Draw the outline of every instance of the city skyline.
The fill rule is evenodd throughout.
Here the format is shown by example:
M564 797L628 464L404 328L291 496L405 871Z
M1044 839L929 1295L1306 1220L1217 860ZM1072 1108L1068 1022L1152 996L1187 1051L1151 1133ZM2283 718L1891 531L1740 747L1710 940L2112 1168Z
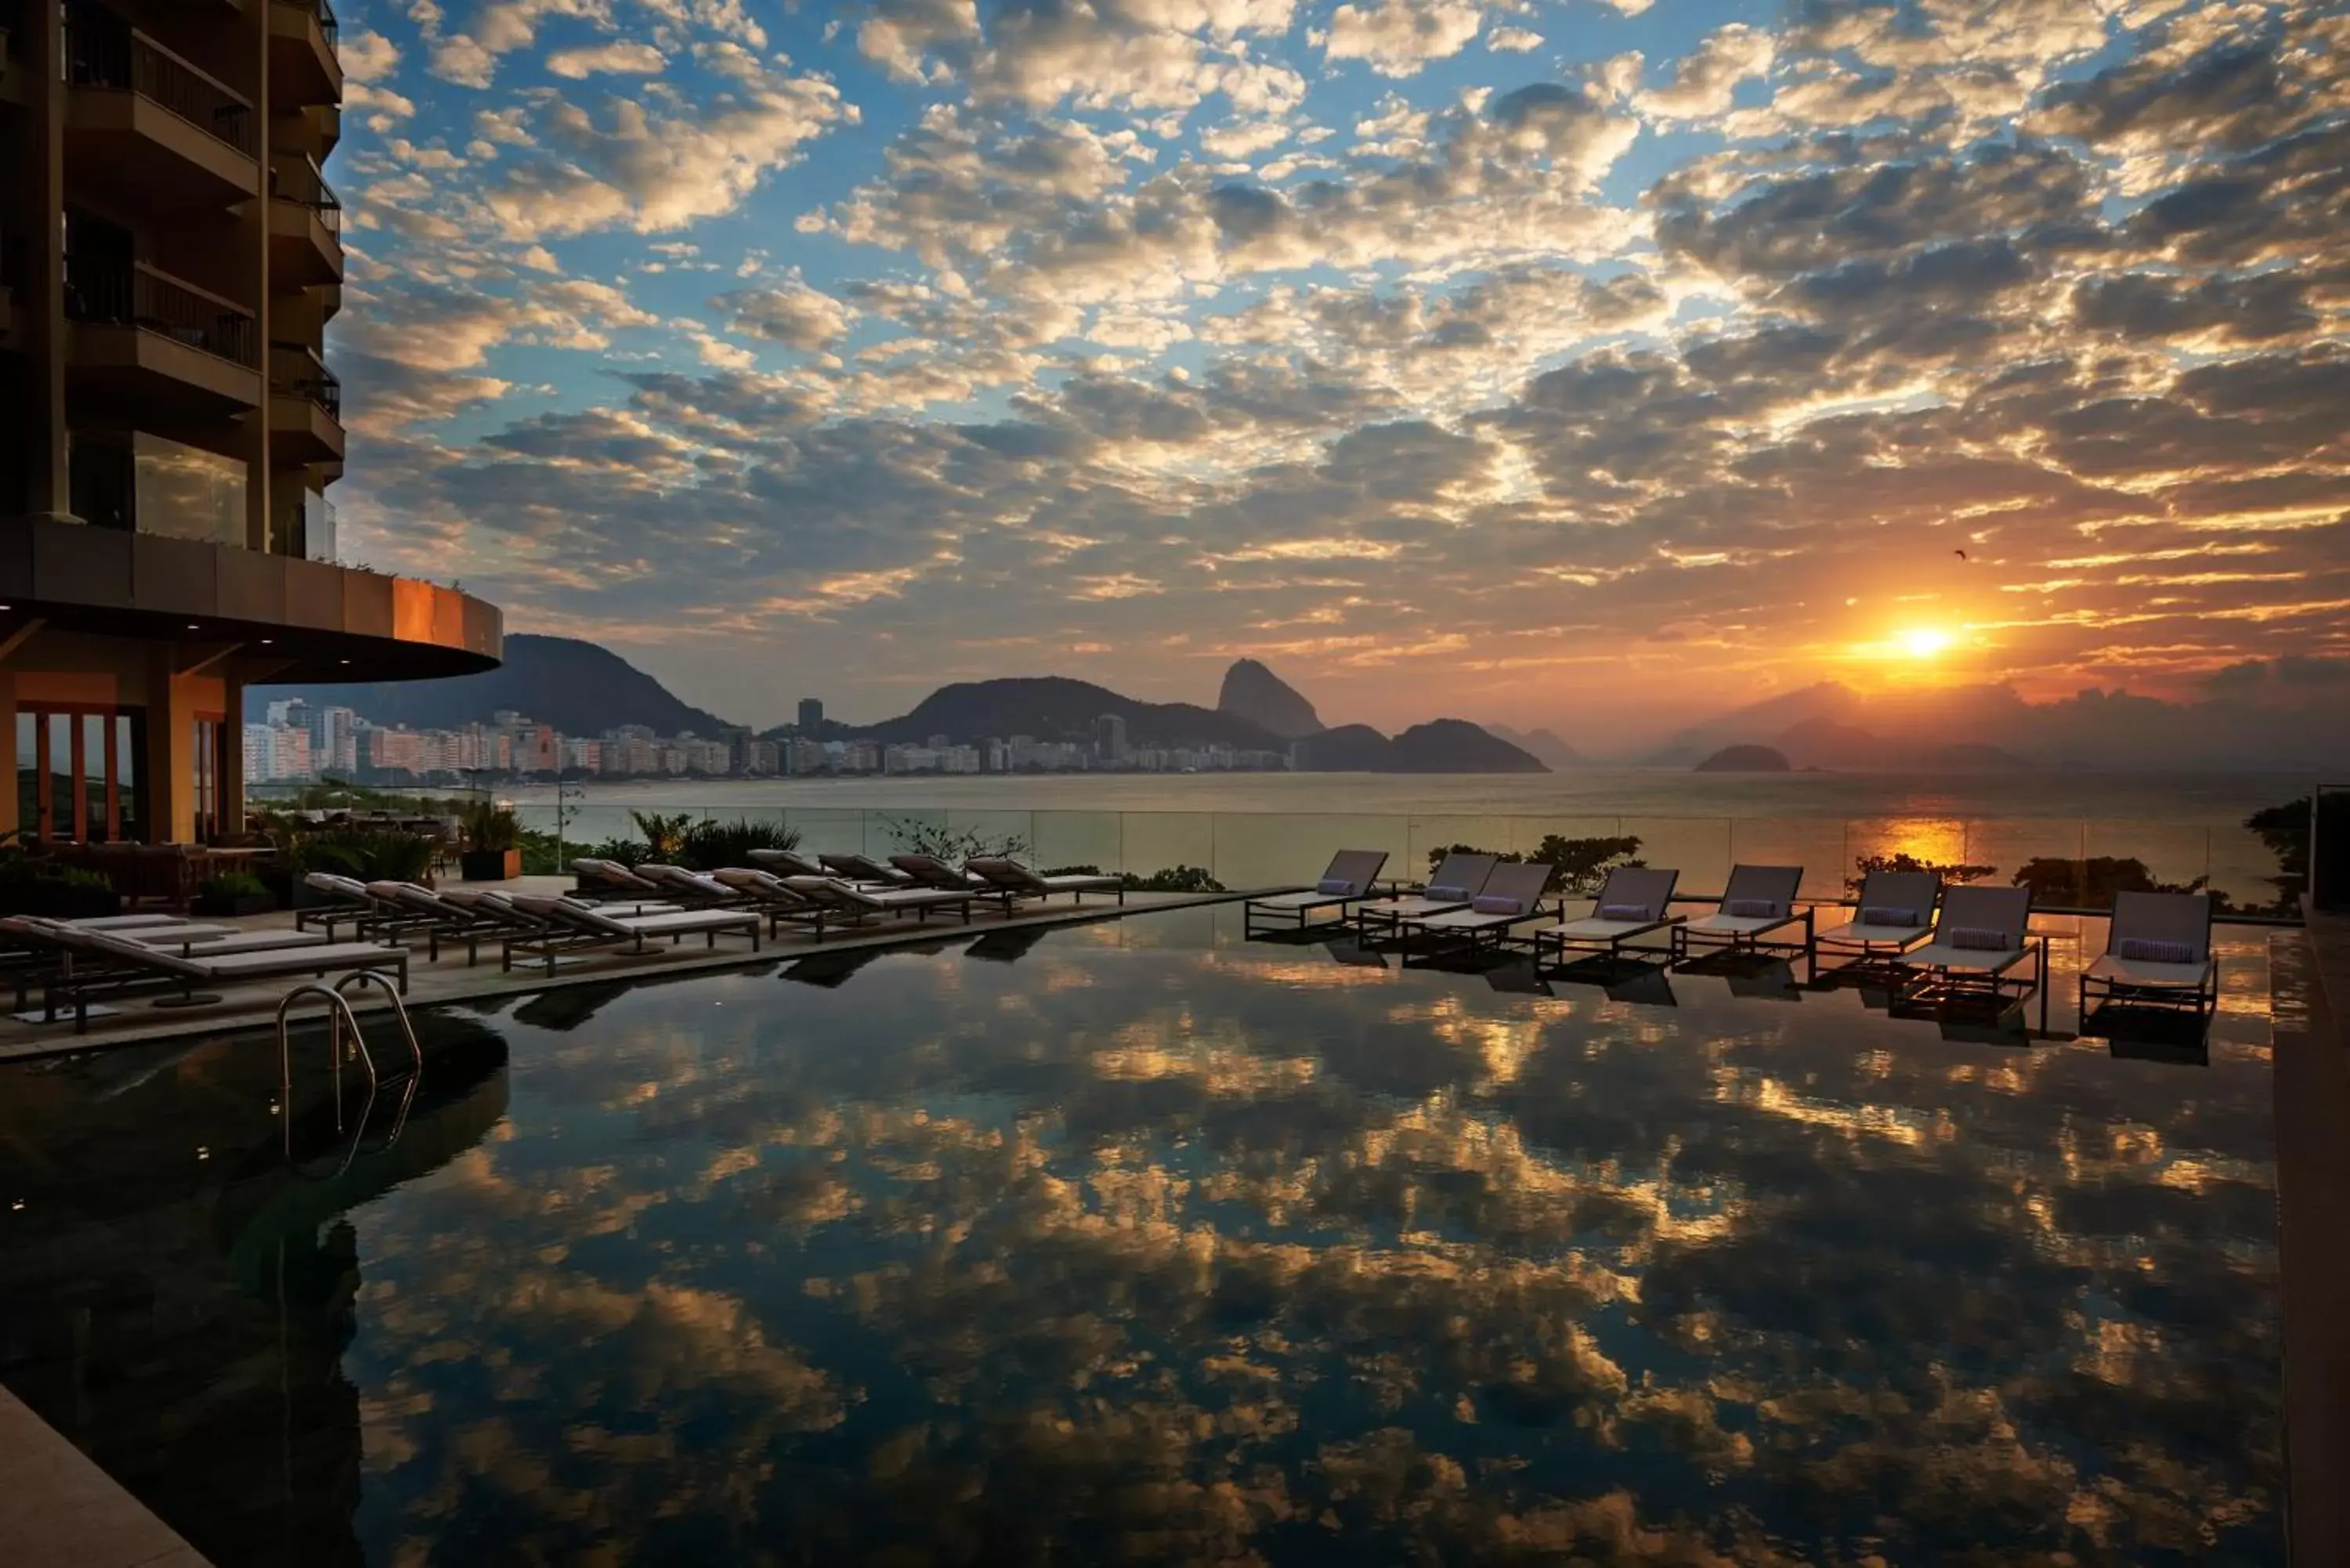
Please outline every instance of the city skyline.
M476 6L355 7L345 26L349 132L333 171L350 213L352 317L331 345L353 393L352 457L339 521L346 556L481 586L523 627L606 640L701 704L772 724L819 671L843 713L875 719L945 680L1062 672L1164 700L1241 654L1277 659L1343 721L1435 713L1644 731L1825 677L1863 686L2007 680L2037 701L2091 686L2341 711L2345 665L2343 239L2329 215L2350 164L2345 18L2306 6L1942 0L1905 6L1443 0L986 5L909 0L791 14L626 0L489 0Z

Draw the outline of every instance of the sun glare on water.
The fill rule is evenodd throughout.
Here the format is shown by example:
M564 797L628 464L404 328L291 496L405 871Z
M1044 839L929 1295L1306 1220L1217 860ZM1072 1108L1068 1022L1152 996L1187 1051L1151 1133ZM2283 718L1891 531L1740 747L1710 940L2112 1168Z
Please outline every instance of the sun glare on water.
M1954 640L1948 632L1931 628L1915 628L1903 633L1899 639L1900 646L1911 658L1930 659L1947 650Z

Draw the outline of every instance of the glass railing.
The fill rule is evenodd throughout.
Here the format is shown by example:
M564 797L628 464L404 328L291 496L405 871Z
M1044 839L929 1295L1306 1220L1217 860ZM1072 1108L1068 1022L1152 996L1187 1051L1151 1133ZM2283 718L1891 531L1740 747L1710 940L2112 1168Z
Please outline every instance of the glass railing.
M1448 848L1458 846L1596 871L1628 859L1678 869L1683 896L1717 897L1736 863L1803 867L1803 897L1822 901L1848 898L1869 866L1939 867L1948 880L2031 886L2038 909L2086 913L2108 909L2119 889L2212 891L2227 915L2298 919L2299 878L2283 879L2275 850L2257 834L2226 824L2151 820L1908 816L1750 818L1602 814L1553 815L775 807L589 801L558 811L550 801L516 803L525 827L561 837L569 854L588 853L604 841L644 839L631 813L643 812L698 824L748 822L790 835L809 852L858 853L877 857L917 849L950 857L1007 851L1041 867L1087 867L1141 875L1193 867L1232 889L1313 881L1340 847L1385 850L1388 877L1419 882Z

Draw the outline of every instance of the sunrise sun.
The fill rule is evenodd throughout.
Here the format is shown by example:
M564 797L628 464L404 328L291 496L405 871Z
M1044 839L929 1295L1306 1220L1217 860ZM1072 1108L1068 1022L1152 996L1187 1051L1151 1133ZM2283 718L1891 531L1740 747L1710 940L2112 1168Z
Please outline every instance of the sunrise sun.
M1931 659L1945 651L1951 646L1953 639L1949 633L1939 629L1920 628L1908 630L1901 634L1898 640L1901 647L1909 656L1918 659Z

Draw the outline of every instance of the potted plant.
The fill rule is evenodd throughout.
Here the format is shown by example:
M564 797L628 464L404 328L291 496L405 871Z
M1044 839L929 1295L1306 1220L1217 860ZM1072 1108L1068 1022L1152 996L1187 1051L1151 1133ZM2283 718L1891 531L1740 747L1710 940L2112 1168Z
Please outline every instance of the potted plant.
M276 901L262 879L248 872L231 872L211 877L200 884L191 906L191 913L208 916L247 916L271 912L276 906Z
M464 815L465 849L460 856L461 875L467 881L513 880L522 875L522 857L519 846L519 826L513 811L497 807L488 800L473 804Z

